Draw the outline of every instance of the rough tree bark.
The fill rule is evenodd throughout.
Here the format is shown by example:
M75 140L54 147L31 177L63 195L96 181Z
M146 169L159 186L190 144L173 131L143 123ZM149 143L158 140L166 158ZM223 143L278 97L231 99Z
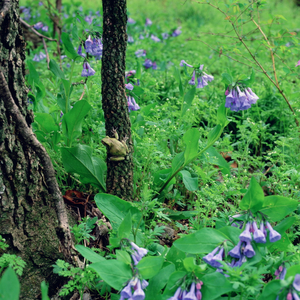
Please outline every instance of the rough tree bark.
M56 182L55 173L49 157L43 146L39 143L32 131L31 126L33 119L32 112L27 111L27 90L24 79L25 73L25 45L19 20L19 13L18 0L0 0L0 189L1 193L0 204L0 233L7 241L9 245L8 252L21 256L27 265L23 275L20 279L21 283L21 299L35 299L40 293L40 282L45 279L50 285L50 291L54 292L58 284L58 277L53 274L51 265L58 259L70 260L72 243L67 216L61 193Z
M129 153L123 161L114 161L110 160L109 153L107 159L107 177L106 184L108 193L116 195L125 200L131 200L133 189L133 170L132 153L133 149L131 137L131 127L128 110L128 106L125 91L125 63L127 40L126 28L127 24L126 4L126 0L103 0L103 46L102 69L102 105L104 112L106 127L106 132L108 136L112 137L112 130L116 129L121 140L128 136L127 144L129 148Z

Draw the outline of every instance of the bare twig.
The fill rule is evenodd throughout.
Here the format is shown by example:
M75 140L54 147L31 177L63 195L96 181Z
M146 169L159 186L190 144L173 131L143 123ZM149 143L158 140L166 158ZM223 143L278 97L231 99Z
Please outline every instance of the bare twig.
M47 46L44 38L42 38L43 43L45 52L46 52L46 56L47 64L48 69L50 69L49 65L50 61L49 54L47 50Z

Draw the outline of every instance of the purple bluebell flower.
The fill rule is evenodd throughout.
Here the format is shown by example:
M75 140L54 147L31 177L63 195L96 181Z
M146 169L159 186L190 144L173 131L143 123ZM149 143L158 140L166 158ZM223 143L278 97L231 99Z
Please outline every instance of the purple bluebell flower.
M162 37L164 40L168 38L169 36L169 34L167 33L162 33Z
M89 34L87 41L86 39L85 44L85 48L86 52L91 54L92 56L92 48L93 42Z
M152 68L153 70L157 70L157 66L156 62L153 62L152 64Z
M200 76L202 77L198 77L197 80L198 81L197 88L203 88L208 85L207 81L206 81L204 76Z
M183 298L183 300L197 300L195 293L195 285L194 281L191 285L190 290Z
M224 248L221 248L219 252L212 258L210 265L216 268L218 268L222 266L222 264L218 261L222 261L223 259L224 252Z
M143 65L146 69L148 69L152 67L153 65L152 61L149 59L145 59L145 61Z
M143 290L141 286L141 284L140 280L138 280L136 285L134 287L134 292L132 298L134 300L144 300L145 296L145 292Z
M152 34L151 33L151 37L150 37L153 41L158 42L162 41L156 36Z
M42 52L40 51L37 55L36 53L33 59L33 61L38 62L39 62L45 58L46 58L46 55Z
M189 82L190 85L195 85L195 78L196 74L194 69L191 80Z
M41 6L43 5L43 2L41 1L39 1L38 5Z
M280 233L279 233L273 229L269 222L267 220L266 225L267 229L268 227L269 233L269 238L270 242L275 242L281 239L281 237Z
M137 58L140 57L145 57L146 55L146 50L140 49L136 51L135 54Z
M145 289L149 284L146 280L142 280L141 285L142 289Z
M247 241L243 251L245 256L249 258L253 257L255 254L255 252L251 244L251 241Z
M216 253L220 250L220 246L217 247L211 252L202 258L203 261L208 264L211 264L211 262Z
M84 19L87 23L91 25L93 20L94 19L90 16L86 16Z
M176 300L181 299L179 297L182 293L182 291L180 287L178 287L175 293L172 297L167 299L168 300Z
M287 270L284 266L283 268L279 275L279 279L282 280L284 279L286 274Z
M144 248L140 247L138 247L135 243L131 242L130 243L130 244L132 248L132 249L136 250L138 254L142 257L146 255L148 252L148 250Z
M265 237L267 237L267 232L265 228L264 223L262 220L260 224L260 229L264 234Z
M38 30L41 29L42 29L43 25L44 26L42 22L37 22L39 23L36 23L33 27Z
M88 62L84 62L83 65L83 70L81 74L82 77L86 77L93 76L95 74L95 70L91 68L91 67Z
M134 38L133 37L129 35L128 38L128 43L133 43L134 42Z
M254 241L258 243L266 243L266 239L264 234L260 229L259 230L255 221L253 221L252 225L254 230L253 237Z
M293 282L293 286L295 289L296 290L299 292L300 292L300 274L296 274Z
M134 87L133 86L131 83L127 83L129 84L125 84L125 88L131 91L131 89L132 91Z
M61 59L63 59L67 58L67 55L61 55Z
M44 26L40 29L45 32L48 32L48 28L49 29L47 25Z
M144 37L141 33L139 36L139 39L143 40L144 38Z
M131 280L123 289L120 294L121 294L121 297L128 298L132 297L132 293L131 282Z
M292 292L293 298L293 300L300 300L300 298L298 294L294 291Z
M185 66L189 67L193 68L193 66L187 63L183 60L181 60L180 65L181 66L187 65Z
M83 53L82 52L82 45L80 44L77 51L77 54L83 57L87 56Z
M251 242L252 238L250 231L250 227L251 223L249 222L247 222L245 229L240 235L239 237L241 241L250 242Z
M176 37L180 35L182 32L180 29L181 28L179 28L175 29L172 33L172 37Z
M240 240L236 246L232 249L230 250L228 254L232 257L235 258L239 259L241 257L241 253L240 248L241 250L242 241Z
M148 18L146 18L145 25L146 26L151 26L152 25L152 21Z
M128 18L127 22L130 24L135 24L136 22L134 19L130 18Z
M93 42L91 47L92 51L91 54L97 58L97 59L101 59L103 48L103 43L102 45L101 39L95 39L94 37Z

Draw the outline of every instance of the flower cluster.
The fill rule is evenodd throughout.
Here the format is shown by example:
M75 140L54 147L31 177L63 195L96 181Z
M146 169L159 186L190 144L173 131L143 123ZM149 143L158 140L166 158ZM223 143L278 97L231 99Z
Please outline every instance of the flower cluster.
M178 36L183 32L179 29L182 29L180 27L176 29L172 32L172 37L176 37Z
M89 35L88 38L85 42L85 48L86 52L93 56L97 59L101 59L102 56L103 46L101 39L99 39L93 38L93 41ZM82 54L77 53L80 55ZM79 49L78 50L79 52Z
M128 96L127 94L127 99L129 112L132 111L136 111L140 109L139 105L136 102L134 98L134 97L129 94ZM131 83L127 83L129 84L125 84L125 88L130 91L132 91L134 87L133 86ZM131 76L127 74L127 78L129 76ZM133 71L129 71L131 72L135 71L134 69ZM135 74L134 72L133 75ZM142 249L144 248L139 248ZM133 256L132 257L133 259Z
M151 26L152 25L152 21L148 18L146 18L145 25L146 26Z
M39 52L37 55L36 53L33 59L33 61L38 62L44 59L45 57L46 59L46 55L42 52Z
M274 279L278 279L283 280L285 278L286 272L287 271L285 267L281 265L280 265L278 269L275 272L275 274L276 278Z
M138 59L138 57L142 57L146 56L146 50L140 49L136 51L135 54Z
M252 88L245 88L242 92L238 85L236 87L229 90L227 89L225 93L226 97L226 100L225 107L229 108L232 111L236 111L245 110L250 108L252 104L255 104L259 98L251 89Z
M143 65L146 69L153 68L151 69L155 70L157 69L157 65L156 62L151 61L150 59L146 58L144 63Z
M175 293L173 297L166 299L169 300L201 300L202 298L201 288L203 284L203 282L201 281L196 284L193 282L190 287L190 291L188 292L184 290L181 289L181 287L178 288Z
M161 40L156 36L152 34L151 34L150 38L154 41L156 42L160 42Z
M120 294L121 295L120 300L130 299L131 300L144 300L145 298L145 294L144 289L148 286L148 282L145 280L141 280L136 277L133 277L129 282L123 289Z
M83 69L81 75L83 77L93 76L95 74L95 70L92 68L91 67L88 62L84 62L83 65Z
M286 298L288 300L300 300L300 298L298 292L300 292L300 274L296 274L294 280L292 284L289 288ZM279 295L277 295L276 300L279 300ZM279 279L283 279L285 278L281 278Z
M38 30L40 30L40 29L45 32L48 32L48 26L43 24L42 22L37 22L39 23L36 23L33 27Z
M195 85L195 80L197 77L197 84L196 88L203 88L208 85L208 82L210 82L215 79L214 78L212 75L209 75L204 72L203 73L203 69L204 65L200 65L199 69L195 68L191 65L187 63L183 60L182 61L181 59L180 66L184 66L186 65L187 67L194 68L194 69L191 80L189 82L190 85Z

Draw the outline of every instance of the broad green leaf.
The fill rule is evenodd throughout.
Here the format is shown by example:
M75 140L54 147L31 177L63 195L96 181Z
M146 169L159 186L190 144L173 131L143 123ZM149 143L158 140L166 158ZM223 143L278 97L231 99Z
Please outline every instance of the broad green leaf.
M65 47L67 56L71 59L74 59L79 56L75 50L71 40L70 39L69 34L65 32L62 32L61 37L64 47Z
M132 261L131 257L127 251L120 250L116 250L116 257L118 261L121 261L129 265L133 262Z
M66 139L66 144L69 145L81 134L82 128L82 123L84 118L87 114L91 107L87 101L83 100L77 102L74 106L68 113L63 116L62 129L64 135Z
M149 300L158 299L161 295L161 291L165 286L168 282L169 279L171 275L175 270L175 266L171 264L163 268L153 277L149 280L149 284L147 288L146 296L145 300Z
M170 169L166 169L162 170L158 170L155 174L154 172L154 182L153 180L154 185L158 187L163 185L162 184L170 177L172 170ZM173 180L173 183L175 183L175 177Z
M49 63L49 67L52 73L57 77L63 79L65 79L64 73L59 67L55 60L53 60L51 59Z
M185 132L183 139L185 146L184 156L185 162L184 160L185 165L189 163L192 159L197 156L198 152L199 144L198 146L200 136L200 132L195 128L192 128Z
M227 162L217 150L212 146L210 147L209 147L201 157L202 158L206 158L208 162L219 167L222 173L222 174L226 174L230 175L231 169L230 171L230 166Z
M20 290L20 284L17 276L14 270L10 267L8 267L4 272L0 280L0 300L19 300Z
M55 124L55 122L53 118L50 114L46 113L35 113L35 123L38 123L39 127L43 132L47 134L53 131L57 131L59 130L59 126Z
M183 182L187 190L192 191L198 190L198 177L192 177L189 171L185 170L183 170L179 172L182 176Z
M272 243L270 242L268 236L267 238L267 242L265 245L271 253L274 252L283 251L287 252L290 247L292 244L287 235L284 231L282 234L281 232L281 239L274 243Z
M183 166L185 158L184 157L184 152L180 152L182 153L178 153L173 159L172 164L172 174L174 174L179 168Z
M233 289L232 285L231 285L223 274L216 272L204 275L201 279L204 283L201 290L202 294L203 295L202 300L212 300L217 298L222 295L227 293L233 290Z
M272 300L276 299L277 296L282 288L281 283L280 285L280 280L275 280L275 279L267 283L258 299L259 300Z
M300 274L300 265L298 264L293 266L292 266L287 269L287 272L285 277L286 279L290 277L290 276L294 276L293 277L297 274Z
M225 127L227 125L228 121L226 114L225 100L219 107L217 113L217 118L218 124L222 126L223 127Z
M274 222L275 222L279 221L292 212L296 209L298 205L298 201L294 200L281 196L271 195L273 196L269 196L265 197L263 204L263 208L259 210L268 216Z
M119 227L118 232L118 237L121 238L129 238L130 232L131 234L132 226L132 222L131 215L130 211L129 211L123 220Z
M284 219L283 218L282 222L281 222L274 227L274 229L280 233L284 233L286 230L290 229L292 225L296 222L296 217L289 217Z
M188 257L183 260L184 269L185 268L187 272L192 272L198 267L195 261L195 257Z
M99 193L95 195L95 200L96 204L99 209L109 220L114 230L118 231L118 228L129 211L131 212L132 220L133 224L137 223L142 215L137 208L134 208L130 202L125 201L115 196L109 194ZM133 216L135 213L136 222Z
M210 143L211 145L214 144L219 137L222 131L222 129L221 124L220 126L219 124L215 126L209 133L207 137L207 142L208 146Z
M42 281L41 284L41 288L42 300L50 300L50 298L48 296L48 284L44 281Z
M141 65L139 60L137 60L137 67L136 71L135 78L140 79L141 77Z
M184 95L183 100L182 108L181 117L183 117L188 109L191 107L193 99L194 99L196 91L196 87L194 86Z
M65 147L61 147L62 159L63 164L65 169L68 173L76 173L80 175L82 183L89 183L101 188L104 192L106 189L105 187L104 174L106 171L106 165L104 161L98 157L92 157L92 148L88 146L84 145L77 145L76 147L70 148Z
M186 256L185 252L181 251L173 245L172 245L168 252L166 257L167 261L169 261L173 263L178 267L183 261Z
M165 259L161 256L148 256L150 257L146 257L139 261L139 262L136 267L139 271L139 274L145 279L149 279L153 277L159 272L162 267L164 260Z
M183 97L184 93L184 92L181 80L180 70L175 66L174 69L174 76L178 84L179 90L181 97Z
M138 97L144 93L144 89L139 86L134 86L133 93Z
M75 247L78 252L85 258L91 262L93 263L105 261L105 258L95 252L89 248L82 245L76 245Z
M249 209L254 213L261 209L264 203L264 193L261 187L258 183L254 177L252 177L250 183L249 187L245 195L241 201L239 206L241 210L249 210Z
M43 84L40 81L38 72L36 70L33 64L29 61L28 60L27 65L29 70L28 81L29 85L33 86L33 83L39 84Z
M215 248L228 237L219 231L212 228L204 228L192 234L190 234L179 239L174 242L173 245L180 250L187 253L197 254L200 253L207 253L211 251Z
M233 80L231 75L227 73L223 73L222 76L223 80L222 81L227 85L228 85L232 84Z
M184 277L187 273L188 272L182 271L177 271L173 273L172 273L168 280L167 285L163 293L164 296L168 296L171 297L173 296L178 286L178 281ZM168 298L163 298L166 299Z
M101 278L102 279L109 285L115 289L118 290L122 289L125 283L131 279L133 275L132 272L131 267L127 264L121 261L115 260L106 260L104 261L103 261L91 264L91 265L87 267L90 268L97 272Z
M191 217L196 216L194 215L199 214L195 211L174 211L170 209L166 209L165 212L168 213L168 217L173 220L178 220L189 219Z
M236 227L232 226L225 226L217 230L227 236L227 239L234 243L234 247L239 241L239 236L242 232L242 230Z

